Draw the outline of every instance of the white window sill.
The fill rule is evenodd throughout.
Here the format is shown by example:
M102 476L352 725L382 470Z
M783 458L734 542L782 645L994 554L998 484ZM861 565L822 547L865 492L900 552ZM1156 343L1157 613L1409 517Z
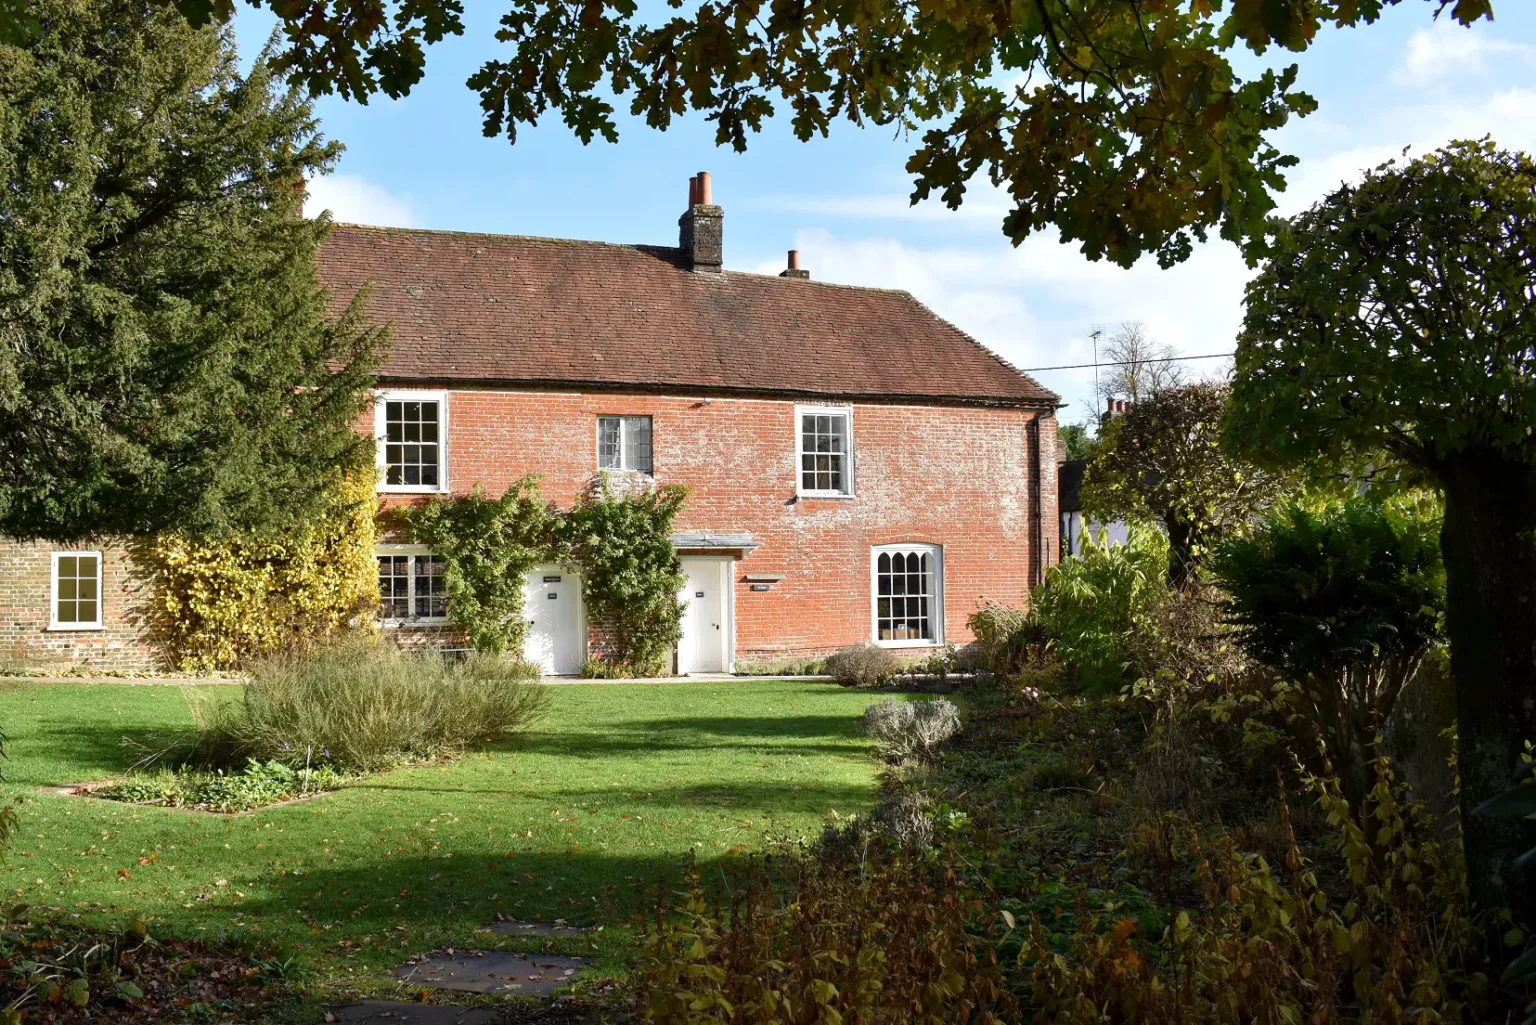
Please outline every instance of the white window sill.
M833 492L801 491L797 493L797 498L804 499L827 500L851 500L857 496L853 493Z
M387 619L379 621L380 628L393 629L417 627L444 627L452 625L447 617L435 618L403 619Z
M376 490L378 494L448 494L449 488L438 486L384 485L379 485Z
M943 642L939 640L876 640L872 642L877 646L885 648L905 649L920 648L937 648L943 646Z
M93 624L71 624L51 623L48 628L48 632L84 632L101 631L105 629L104 625L99 623Z

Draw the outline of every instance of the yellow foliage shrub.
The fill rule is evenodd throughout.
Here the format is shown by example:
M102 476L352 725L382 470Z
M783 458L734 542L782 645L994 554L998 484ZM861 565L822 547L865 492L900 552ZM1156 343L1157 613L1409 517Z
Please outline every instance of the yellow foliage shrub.
M142 612L147 633L170 668L201 671L239 668L252 659L355 626L371 628L378 599L374 482L366 477L342 481L330 512L280 538L239 534L219 540L201 540L174 533L161 535L137 548L134 556L147 585Z

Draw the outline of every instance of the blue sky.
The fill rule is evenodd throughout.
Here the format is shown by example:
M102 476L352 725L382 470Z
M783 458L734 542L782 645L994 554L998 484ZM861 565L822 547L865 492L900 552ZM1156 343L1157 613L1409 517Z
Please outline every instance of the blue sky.
M1091 330L1141 320L1155 338L1188 355L1231 351L1248 272L1232 245L1213 241L1181 267L1163 272L1149 259L1130 271L1087 260L1050 233L1013 248L999 231L1005 205L983 184L956 213L935 202L909 207L910 179L902 168L918 141L885 130L836 125L829 139L800 144L782 122L768 125L743 154L714 146L711 125L691 116L661 134L631 119L620 120L620 143L583 145L555 118L521 134L517 145L481 136L478 99L463 82L500 48L493 36L498 3L471 3L465 35L430 49L426 79L404 100L377 99L365 106L327 96L316 105L325 133L348 147L335 174L312 184L312 198L342 221L674 245L690 174L711 170L716 200L725 208L725 260L729 269L777 273L794 247L816 279L906 289L1021 368L1088 362ZM1372 27L1328 33L1301 58L1301 85L1321 101L1318 113L1288 125L1277 137L1283 149L1302 158L1280 203L1286 212L1303 208L1337 183L1410 147L1418 153L1449 140L1490 134L1503 146L1536 151L1536 5L1524 0L1496 0L1497 22L1470 29L1430 20L1428 3L1403 2ZM1066 400L1062 421L1083 421L1092 409L1092 371L1055 371L1034 375ZM244 9L235 23L244 55L252 55L266 39L273 22L262 12ZM1195 373L1221 373L1222 361L1186 363Z

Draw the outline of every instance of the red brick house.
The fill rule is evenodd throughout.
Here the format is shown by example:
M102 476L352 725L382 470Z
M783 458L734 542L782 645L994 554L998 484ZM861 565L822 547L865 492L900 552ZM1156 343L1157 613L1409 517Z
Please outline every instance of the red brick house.
M722 215L703 176L693 181L677 248L338 225L320 255L320 273L340 306L371 280L371 314L394 323L392 351L379 376L374 427L385 502L408 502L423 494L466 492L477 483L495 495L528 473L538 473L543 495L565 506L601 472L688 486L690 493L673 538L688 577L680 672L728 671L737 661L822 653L865 640L910 650L970 641L966 618L986 598L1018 603L1058 554L1055 396L903 292L817 283L796 265L776 277L722 270ZM122 620L125 584L110 552L82 570L77 556L66 575L48 563L73 556L34 548L0 551L0 559L29 560L20 592L0 591L0 649L31 646L83 661L131 662L149 657ZM577 581L568 569L549 565L527 579L530 655L555 673L578 671L590 639ZM440 586L441 565L430 552L404 545L383 545L378 558L387 625L448 635ZM76 631L58 617L84 586L104 596Z

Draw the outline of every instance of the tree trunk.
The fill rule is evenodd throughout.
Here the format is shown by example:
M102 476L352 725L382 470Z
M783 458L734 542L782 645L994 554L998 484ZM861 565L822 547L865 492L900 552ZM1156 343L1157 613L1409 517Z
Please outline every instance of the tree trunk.
M1166 583L1172 590L1185 592L1192 583L1196 568L1193 553L1195 532L1192 526L1174 517L1164 517L1164 526L1169 544L1169 559Z
M1462 454L1441 468L1446 503L1442 545L1447 577L1447 622L1458 713L1462 807L1468 813L1486 800L1512 787L1530 770L1519 762L1525 741L1536 741L1536 472L1491 453ZM1536 913L1536 877L1513 869L1514 858L1536 845L1536 823L1464 814L1463 821L1471 895L1480 907L1510 907L1529 921Z

